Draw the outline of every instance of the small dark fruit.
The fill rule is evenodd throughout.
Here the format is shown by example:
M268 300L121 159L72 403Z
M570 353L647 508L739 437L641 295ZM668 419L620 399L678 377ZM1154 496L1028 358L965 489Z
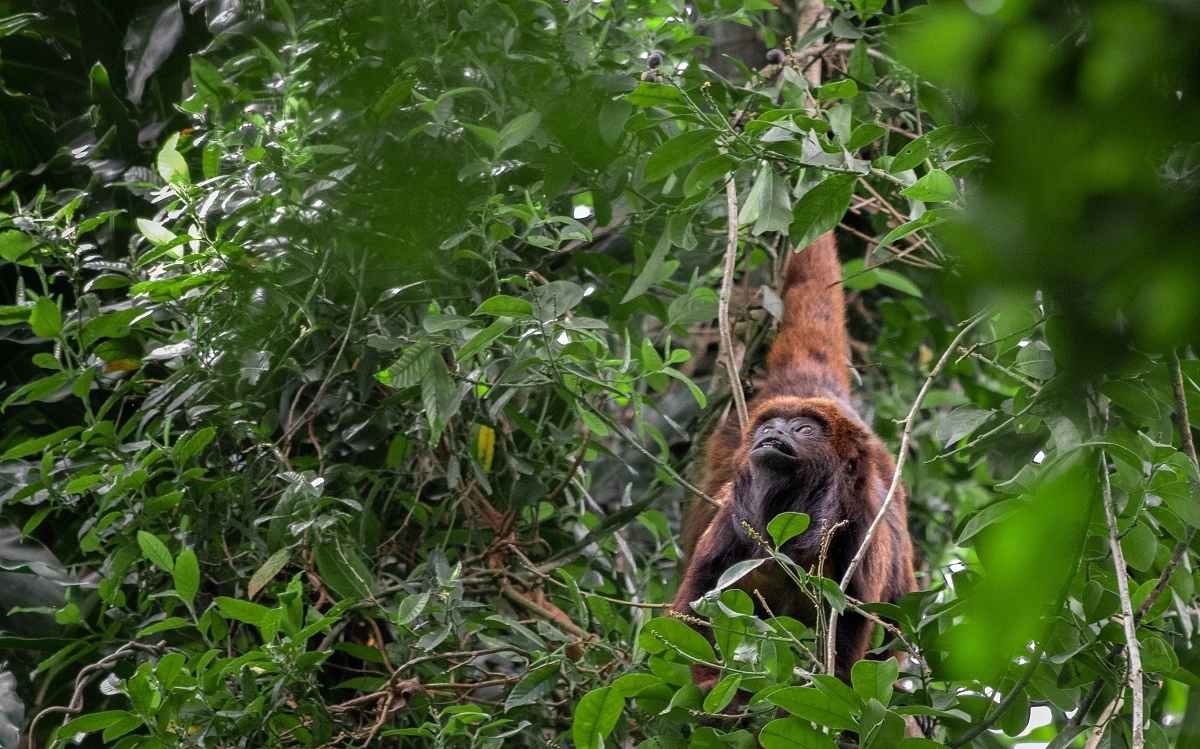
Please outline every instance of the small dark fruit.
M662 62L662 55L658 52L651 52L646 59L646 63L649 68L657 68Z
M771 49L766 54L766 60L768 64L775 65L781 64L784 62L785 56L783 51L779 49Z
M642 72L640 77L642 81L656 82L658 77L656 73L652 70L647 70Z

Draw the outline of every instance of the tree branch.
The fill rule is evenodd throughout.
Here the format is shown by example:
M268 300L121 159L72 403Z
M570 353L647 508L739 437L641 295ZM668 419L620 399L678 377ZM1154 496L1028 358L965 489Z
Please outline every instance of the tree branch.
M725 185L727 201L727 228L728 244L725 256L724 273L719 296L719 311L718 315L721 352L718 359L723 359L728 372L731 390L740 426L744 428L748 421L748 414L744 392L733 352L731 324L729 317L729 305L733 290L733 277L736 267L738 243L738 207L735 180L731 174Z
M986 311L968 320L946 349L921 388L907 416L903 422L904 426L891 483L884 499L858 550L844 574L840 583L841 591L846 591L852 578L870 547L877 532L888 512L898 490L916 416L930 388L966 335L973 327L987 317ZM834 663L836 652L836 628L838 620L837 612L833 611L830 616L826 647L828 665Z
M1132 692L1132 749L1143 749L1145 745L1144 732L1144 710L1142 684L1143 678L1139 644L1136 633L1136 622L1129 592L1128 573L1120 544L1119 533L1113 503L1111 484L1107 464L1107 454L1101 449L1100 467L1105 515L1109 533L1109 542L1117 578L1119 595L1123 614L1123 625L1128 653L1128 683ZM1108 419L1108 401L1102 396L1097 400L1103 426L1107 429Z

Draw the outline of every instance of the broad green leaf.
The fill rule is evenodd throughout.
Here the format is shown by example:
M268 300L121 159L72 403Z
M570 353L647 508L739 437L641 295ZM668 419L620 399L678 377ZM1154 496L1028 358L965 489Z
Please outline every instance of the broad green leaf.
M758 740L763 749L837 749L837 745L830 736L815 729L808 721L793 717L774 719L766 725L759 734Z
M723 178L733 169L735 163L731 157L722 154L703 160L694 167L685 179L683 188L685 196L689 198L700 193L714 183Z
M345 599L361 600L369 597L374 586L373 576L355 552L335 540L316 544L313 549L313 558L322 581L331 589Z
M767 527L768 533L774 541L776 548L782 547L787 541L803 533L810 526L810 518L807 514L794 512L784 512L771 519Z
M158 222L141 218L137 218L136 223L140 231L155 247L162 247L176 241L177 235L173 232L167 229Z
M704 129L685 132L659 145L651 154L644 167L643 178L648 182L654 182L664 179L676 170L704 154L717 139L718 131L710 129Z
M514 708L536 702L553 689L557 682L561 664L553 662L533 670L529 671L513 688L506 699L504 707L505 712Z
M572 735L576 749L599 749L603 744L605 738L611 734L625 706L625 698L616 690L611 687L603 687L586 693L575 708L572 729Z
M26 259L25 256L38 245L37 239L23 232L14 230L0 231L0 257L15 264L32 265L32 261Z
M776 172L773 168L764 167L760 173L759 179L764 180L763 188L759 194L757 208L757 218L751 233L756 236L768 232L782 232L786 234L793 217L793 211L790 198L790 186L787 179Z
M663 683L662 679L655 675L647 673L628 673L615 680L610 686L625 697L633 697L645 689Z
M682 103L685 99L683 94L676 86L644 81L639 83L638 88L623 97L627 101L637 106L651 107Z
M174 559L164 543L155 536L145 531L137 531L137 542L145 557L161 569L169 573L173 572L174 566Z
M223 102L223 79L217 67L200 55L193 55L190 59L190 70L193 86L199 99L214 111L218 110Z
M49 297L43 296L37 300L30 314L29 321L35 335L46 338L57 338L62 331L62 317L57 303Z
M980 409L972 405L964 405L950 412L937 425L936 436L945 448L956 443L974 431L992 416L993 412Z
M213 600L221 615L226 618L257 626L262 625L270 611L267 607L244 600L227 597L218 597Z
M711 663L715 661L715 654L711 644L697 631L683 622L669 617L659 617L652 620L646 624L639 636L638 642L643 649L652 654L659 654L669 650L677 650L693 659Z
M858 258L847 263L843 267L843 281L845 288L854 289L869 289L881 284L918 297L922 296L921 290L903 275L884 267L876 267L866 271L862 270L865 264L863 258Z
M872 123L865 123L854 128L847 144L847 149L851 151L856 151L877 140L886 134L887 130L883 127Z
M722 573L716 585L716 589L721 590L728 587L733 584L768 560L765 558L751 559L745 560L735 563Z
M898 677L898 665L894 657L885 661L861 660L854 664L851 670L851 679L854 690L861 696L865 702L875 698L881 704L885 706L889 703L894 689L894 684Z
M703 705L705 712L714 714L719 713L733 700L741 684L742 679L741 675L735 673L727 675L719 682L713 688L704 699Z
M785 710L792 715L838 731L855 728L855 717L850 708L845 702L829 695L814 687L788 687L771 692L767 698L771 703Z
M949 209L942 208L928 210L918 218L901 225L890 231L879 243L875 249L876 253L898 240L920 230L930 228L944 222L952 215Z
M1192 484L1179 481L1174 481L1162 485L1152 490L1152 493L1160 497L1168 507L1186 523L1193 527L1200 527L1200 492Z
M191 623L184 619L179 617L171 617L155 623L144 628L137 633L137 638L145 637L160 632L191 626Z
M169 184L186 184L190 182L190 177L186 160L175 148L179 137L177 133L170 137L159 151L157 159L157 168L160 176Z
M280 549L271 555L255 572L248 583L247 593L248 599L254 599L257 595L286 565L290 557L290 552L286 549Z
M505 124L499 132L495 148L497 155L501 155L505 152L518 145L533 135L540 123L541 116L538 112L534 111L524 114Z
M804 194L796 204L793 210L793 219L790 229L791 245L801 252L825 233L834 229L845 215L855 190L856 176L839 174L828 177Z
M893 175L913 168L923 162L931 154L926 138L918 138L907 145L899 151L893 159L888 169Z
M392 620L398 626L406 626L424 611L430 597L430 591L427 590L420 593L407 596L402 600L397 608L397 612Z
M621 304L625 304L646 292L652 286L660 280L660 274L670 246L669 237L665 232L658 241L653 252L621 300Z
M502 294L491 297L478 306L472 315L487 315L513 317L530 316L533 311L531 304L525 300Z
M847 79L846 80L836 81L823 85L817 89L816 93L818 101L827 101L852 98L858 95L858 88L856 84L853 80Z
M173 572L173 579L176 591L183 600L189 603L194 601L200 583L200 572L196 554L190 547L183 550L175 560Z
M68 738L81 733L88 733L104 729L121 721L130 716L130 712L123 710L112 710L108 711L93 712L79 716L57 730L56 735L61 738Z
M953 180L947 173L939 169L933 169L910 187L902 190L900 194L923 202L947 202L955 200L958 196L958 192Z
M172 455L179 463L184 464L197 455L212 441L216 433L214 427L205 427L179 441L172 450Z
M511 318L501 317L474 335L455 355L455 361L463 361L480 352L498 337L502 335L512 326L513 322Z

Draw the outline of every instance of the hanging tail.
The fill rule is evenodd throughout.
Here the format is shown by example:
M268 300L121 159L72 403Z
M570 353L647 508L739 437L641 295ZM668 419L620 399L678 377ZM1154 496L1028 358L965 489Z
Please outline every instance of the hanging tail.
M810 246L792 254L787 267L782 295L784 314L780 332L768 354L769 378L791 389L814 390L797 395L830 395L847 399L850 392L849 349L845 326L844 298L841 282L841 268L833 232L821 236Z

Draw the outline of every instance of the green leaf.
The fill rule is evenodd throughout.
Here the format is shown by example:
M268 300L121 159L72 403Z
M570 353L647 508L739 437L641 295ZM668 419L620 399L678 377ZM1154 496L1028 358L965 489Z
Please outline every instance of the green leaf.
M809 722L793 717L774 719L766 725L759 734L758 740L763 749L837 749L837 744L827 735L813 728Z
M895 658L891 658L885 661L861 660L855 663L851 670L851 680L855 692L861 696L865 702L875 698L881 704L885 706L889 703L894 689L894 684L898 677L898 665Z
M877 75L868 53L867 43L860 39L855 44L850 54L847 62L849 76L869 86L874 86L877 81Z
M187 163L183 156L175 148L179 135L175 134L170 137L159 151L157 159L157 168L160 176L169 184L190 184L190 176Z
M651 154L644 167L643 178L648 182L654 182L664 179L676 170L689 163L704 153L717 139L718 131L710 129L705 129L685 132L659 145Z
M505 701L504 709L505 713L515 707L535 703L553 689L557 682L561 664L553 662L534 670L529 671L513 688Z
M639 645L650 654L659 654L669 650L677 650L693 659L710 663L715 661L715 654L711 644L698 632L683 622L669 617L659 617L652 620L646 624L639 636Z
M704 699L703 707L706 712L715 714L720 712L733 700L740 686L742 679L741 675L734 673L727 675L719 682L713 688Z
M253 599L283 568L287 563L290 557L290 552L286 549L280 549L271 555L255 572L248 583L247 593L248 599Z
M639 83L638 88L623 97L627 101L637 106L647 107L681 103L685 100L683 93L676 86L644 81Z
M725 177L733 168L735 163L731 157L722 154L704 160L697 164L689 173L684 182L683 190L686 197L692 197L698 194L715 182Z
M621 300L620 304L625 304L646 292L649 288L660 280L660 274L670 246L668 235L664 232L657 243L653 252Z
M161 247L169 244L177 239L177 235L164 227L159 222L141 218L137 218L136 223L140 231L155 247Z
M28 321L34 307L25 305L0 305L0 325L7 325L16 324Z
M159 632L172 630L192 625L185 619L178 617L171 617L155 623L144 628L137 633L137 638L145 637Z
M880 248L886 247L896 241L917 231L935 226L947 220L951 214L947 209L932 209L927 211L919 217L892 230L883 238L875 248L875 252L879 252Z
M178 441L172 450L172 457L181 464L184 464L197 455L212 441L216 433L214 427L206 427Z
M37 239L23 232L15 230L0 231L0 257L15 264L32 265L32 261L25 259L26 254L39 245Z
M61 738L68 738L81 733L88 733L98 731L123 721L131 715L128 711L120 710L112 710L85 714L72 720L57 730L56 735Z
M818 88L816 92L818 101L828 101L842 99L852 98L858 94L858 88L856 83L852 80L846 79L847 80L836 81L826 84Z
M970 434L989 419L993 415L993 411L986 411L972 405L964 405L950 412L938 423L936 434L938 441L942 443L944 447L948 447Z
M572 734L576 749L599 749L603 744L604 740L613 730L625 706L625 698L616 690L611 687L602 687L584 695L575 709Z
M193 55L190 59L190 70L192 82L198 99L215 111L219 109L223 100L223 79L217 67L200 55Z
M880 285L888 286L920 298L923 294L918 287L901 274L886 268L878 267L863 272L864 261L861 257L845 264L843 268L843 282L845 287L851 289L868 289Z
M848 141L846 146L849 151L856 151L868 145L886 134L887 130L883 127L872 123L865 123L854 128Z
M757 209L757 219L751 233L756 236L768 232L782 232L786 234L793 217L792 207L790 197L791 191L787 178L777 173L773 168L763 167L759 179L764 180L763 188L759 194Z
M793 211L793 219L790 230L793 246L801 251L825 233L834 229L844 216L848 208L855 189L856 177L852 175L839 175L828 177L804 194L796 204Z
M173 579L176 592L182 599L190 604L194 601L200 583L200 572L196 554L190 547L183 550L174 561Z
M958 196L958 192L953 180L946 172L940 169L933 169L911 186L901 191L900 194L923 202L947 202L955 200Z
M529 301L502 294L490 298L479 305L472 315L487 315L513 317L531 316L533 309Z
M410 623L424 611L430 597L430 591L426 590L419 594L411 595L407 596L401 601L393 618L393 623L398 626L404 626Z
M532 136L540 123L541 118L540 113L533 111L524 114L505 124L499 133L495 149L498 156L509 150Z
M57 338L62 331L62 317L57 303L49 297L43 296L37 300L30 314L29 321L35 335L46 338Z
M762 558L743 560L732 565L722 573L716 585L716 589L721 590L728 587L733 584L768 560L764 557Z
M1168 507L1186 523L1193 527L1200 527L1200 493L1192 484L1179 481L1172 481L1153 489L1151 493L1160 497Z
M267 607L244 600L221 596L214 599L220 613L223 617L260 627L270 611Z
M174 566L174 559L164 543L155 536L145 531L139 530L137 534L137 542L142 551L143 555L161 569L169 573L173 572Z
M355 552L335 541L317 543L313 549L313 558L322 581L331 589L345 599L361 600L370 597L373 586L373 576Z
M376 375L381 382L393 388L404 389L420 383L428 370L432 360L437 354L430 346L428 342L422 340L415 343L406 349L392 366Z
M829 695L814 687L787 687L770 693L767 700L792 715L838 731L855 728L855 717L850 708L845 702Z
M889 167L888 171L895 174L911 169L923 162L930 154L929 146L926 138L917 138L899 151L893 159Z
M783 512L775 517L768 523L767 530L775 544L776 548L782 547L787 541L803 533L810 526L810 518L807 514L794 512Z

